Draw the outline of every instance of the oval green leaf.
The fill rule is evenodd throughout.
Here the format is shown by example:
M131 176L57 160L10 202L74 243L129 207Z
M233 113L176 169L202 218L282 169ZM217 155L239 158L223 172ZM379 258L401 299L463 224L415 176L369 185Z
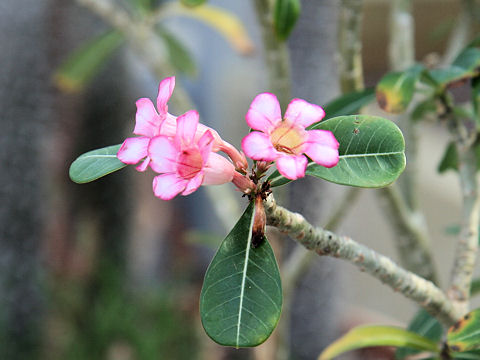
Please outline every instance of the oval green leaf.
M376 96L380 107L387 112L396 113L404 112L410 103L413 97L415 89L415 86L424 68L420 65L416 65L405 71L388 73L381 79L376 88Z
M301 6L299 0L276 0L275 4L273 17L275 33L280 40L286 40L292 31L299 16L301 11Z
M326 348L318 358L320 360L327 360L346 352L357 349L368 347L385 346L404 347L436 353L440 352L437 343L417 334L398 327L388 326L367 325L357 327L349 331L349 332Z
M55 73L54 78L55 82L60 89L71 92L81 90L92 79L111 56L116 49L120 47L124 41L124 35L118 31L111 30L92 39L73 52Z
M118 144L87 152L78 157L70 166L69 175L72 181L79 183L87 183L121 169L127 165L118 160L117 156L116 156L121 144Z
M459 321L448 330L447 337L447 344L450 350L454 352L461 352L480 349L480 308L467 314Z
M317 124L312 128L332 131L339 143L339 162L335 167L327 168L311 162L307 167L306 174L339 184L352 186L373 188L386 186L396 180L405 167L405 146L403 136L399 128L391 121L380 117L363 115L340 116ZM290 182L276 171L269 178L272 186L278 186Z
M255 248L251 248L251 238L254 214L254 207L251 203L230 233L226 237L220 246L206 273L200 297L200 313L203 326L207 334L216 342L221 345L237 347L252 347L263 343L270 335L274 329L280 317L282 304L282 292L280 276L274 254L267 240Z

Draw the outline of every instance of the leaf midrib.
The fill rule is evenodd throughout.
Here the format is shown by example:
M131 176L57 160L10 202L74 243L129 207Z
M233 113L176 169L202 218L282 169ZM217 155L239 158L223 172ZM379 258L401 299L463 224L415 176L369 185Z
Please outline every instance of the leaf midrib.
M355 154L351 154L339 155L339 159L345 158L360 157L372 157L385 156L394 155L403 154L403 151L397 151L393 152L389 152L377 153Z
M243 272L242 276L241 291L240 295L239 308L237 325L236 346L239 347L240 330L242 314L243 306L243 302L245 286L248 264L249 254L251 246L252 231L253 223L255 215L255 207L253 213L250 220L249 231L247 242L247 246L245 255Z

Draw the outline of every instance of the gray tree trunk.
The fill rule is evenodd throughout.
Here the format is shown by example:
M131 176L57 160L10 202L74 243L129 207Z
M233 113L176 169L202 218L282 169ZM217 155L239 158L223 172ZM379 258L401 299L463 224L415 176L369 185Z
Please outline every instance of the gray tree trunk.
M338 0L323 0L313 1L303 0L302 5L302 14L288 42L291 57L292 95L320 105L324 104L340 93L336 66L334 59L337 49L337 32ZM337 325L335 301L335 284L338 280L338 267L336 263L326 258L318 258L294 291L291 316L291 334L290 339L292 359L309 359L316 358L324 347L334 340L338 331ZM328 214L327 185L319 179L307 177L291 184L290 191L291 210L301 212L311 223L321 225L321 221Z
M47 9L46 2L34 0L3 0L0 4L0 47L2 51L0 58L0 102L2 130L0 134L0 233L0 359L21 359L36 358L39 342L40 325L43 315L44 303L40 283L43 273L40 256L43 214L45 213L44 200L43 165L41 155L46 123L48 122L51 98L44 85L49 83L49 70L45 46L48 38L46 25Z

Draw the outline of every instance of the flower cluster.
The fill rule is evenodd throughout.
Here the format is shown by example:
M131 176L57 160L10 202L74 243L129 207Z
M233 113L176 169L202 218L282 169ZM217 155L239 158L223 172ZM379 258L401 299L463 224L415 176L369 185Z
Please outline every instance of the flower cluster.
M163 80L159 86L156 109L150 98L142 98L137 101L136 123L133 133L139 136L126 139L117 153L118 159L127 164L140 164L135 168L139 171L144 171L149 167L158 174L153 181L153 190L156 196L164 200L170 200L179 194L188 195L198 189L200 185L214 185L233 182L240 191L249 194L256 191L258 177L263 174L275 160L279 171L285 177L293 180L304 176L308 161L305 154L318 164L328 167L336 166L338 159L338 143L331 132L323 130L312 130L306 131L306 127L321 120L325 114L323 108L300 99L294 99L289 105L282 120L279 103L275 95L268 93L260 94L254 99L246 116L247 124L254 130L242 140L242 148L247 156L257 161L256 170L249 173L245 155L220 137L216 131L199 123L199 115L195 110L191 110L180 116L176 117L169 113L167 104L175 88L175 77L170 77ZM222 150L230 159L218 154Z

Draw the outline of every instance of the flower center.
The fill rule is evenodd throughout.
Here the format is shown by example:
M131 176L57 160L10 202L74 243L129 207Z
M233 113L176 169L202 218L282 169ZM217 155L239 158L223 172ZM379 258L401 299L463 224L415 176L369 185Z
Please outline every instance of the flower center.
M177 161L177 172L179 176L186 180L188 180L194 177L202 170L203 164L203 160L200 151L194 148L192 149L183 150L180 154Z
M278 151L293 155L296 155L302 153L302 146L305 140L306 134L304 129L294 124L287 121L283 121L270 133L270 139L274 148Z

